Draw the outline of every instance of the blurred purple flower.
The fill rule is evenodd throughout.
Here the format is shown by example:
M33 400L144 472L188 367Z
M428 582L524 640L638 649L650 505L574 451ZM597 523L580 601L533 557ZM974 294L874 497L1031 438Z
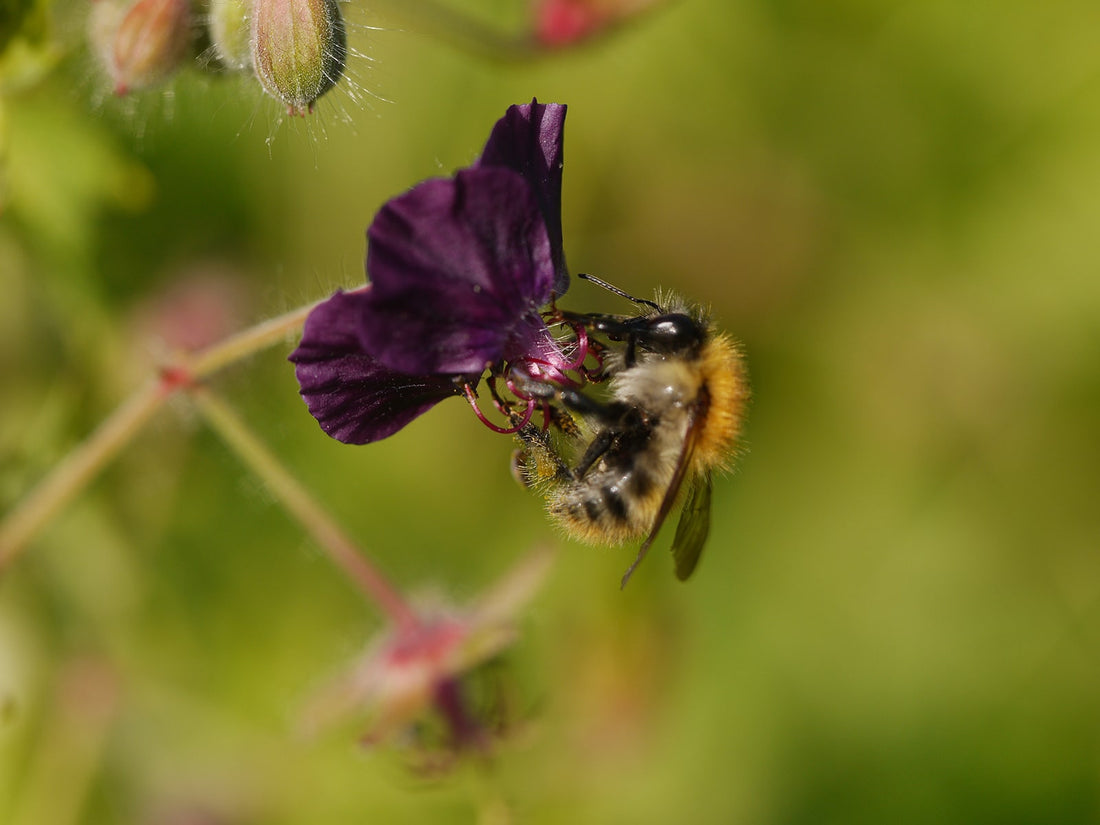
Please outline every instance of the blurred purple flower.
M367 444L392 434L451 394L470 396L487 368L505 376L510 368L535 376L562 374L573 366L541 316L541 308L568 288L560 219L564 105L533 102L512 106L495 126L478 162L450 177L425 181L384 205L368 230L367 272L371 283L364 289L337 293L310 313L300 345L291 355L304 401L325 432L344 443Z

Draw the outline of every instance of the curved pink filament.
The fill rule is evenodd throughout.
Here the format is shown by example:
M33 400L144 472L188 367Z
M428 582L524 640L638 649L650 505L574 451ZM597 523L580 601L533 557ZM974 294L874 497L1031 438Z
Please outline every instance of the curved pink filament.
M543 414L543 420L541 428L544 432L549 429L551 418L551 404L549 400L543 399L535 399L518 388L510 377L505 379L505 383L509 391L520 400L527 401L529 406L525 422L529 420L533 413L534 406L537 405L541 410Z
M571 324L577 339L577 357L566 367L566 371L579 370L581 369L589 353L588 338L586 327L582 324Z
M518 399L529 402L534 400L531 396L520 390L509 375L505 380L505 384L508 390Z
M471 385L465 383L464 390L467 399L479 420L492 431L502 434L514 434L530 422L536 403L533 399L528 399L527 409L521 419L515 426L508 428L501 427L488 420L478 405Z

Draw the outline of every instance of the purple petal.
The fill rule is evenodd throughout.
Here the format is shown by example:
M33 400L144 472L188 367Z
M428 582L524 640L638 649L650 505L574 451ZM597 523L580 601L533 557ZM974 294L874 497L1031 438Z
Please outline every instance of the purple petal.
M554 293L559 297L565 293L569 284L563 248L561 217L561 190L562 184L564 123L567 107L563 104L539 104L534 98L530 104L513 105L495 125L477 164L481 167L502 166L518 172L525 177L533 190L547 226L555 269Z
M550 298L555 275L546 228L530 188L519 174L504 168L473 168L458 172L453 178L429 180L384 205L368 231L367 270L372 287L365 300L359 335L364 349L388 367L405 373L427 374L446 373L480 374L488 364L525 356L525 348L544 325L538 311Z
M312 414L326 433L345 444L365 444L388 437L442 400L459 392L450 377L401 374L386 368L362 350L358 335L364 301L369 293L370 289L347 293L338 292L311 312L306 321L300 346L288 357L294 363L301 394Z

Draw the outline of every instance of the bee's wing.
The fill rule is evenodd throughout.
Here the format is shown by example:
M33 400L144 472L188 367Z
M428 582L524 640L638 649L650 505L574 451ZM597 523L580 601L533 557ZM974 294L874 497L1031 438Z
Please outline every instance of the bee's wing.
M675 564L675 572L678 579L684 582L691 576L697 564L708 535L710 526L712 480L709 473L705 473L691 488L682 510L679 523L671 548Z
M675 505L680 490L685 480L691 461L698 433L698 424L700 419L697 415L693 415L684 438L684 443L671 480L649 533L639 549L637 557L622 577L621 588L625 586L630 577L647 553L668 516Z

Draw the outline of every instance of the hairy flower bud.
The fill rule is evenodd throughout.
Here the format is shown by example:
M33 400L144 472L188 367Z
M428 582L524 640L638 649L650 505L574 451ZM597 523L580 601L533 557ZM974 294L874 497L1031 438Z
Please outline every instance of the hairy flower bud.
M106 0L101 0L94 5L90 25L90 35L112 81L115 93L121 95L151 86L165 79L177 70L187 58L193 35L189 0L141 0L128 4L118 5Z
M243 70L249 68L251 64L250 43L249 4L244 0L211 0L208 15L208 28L214 52L219 62L226 68L232 70Z
M306 733L316 733L365 712L371 723L362 740L365 745L376 745L394 739L425 756L424 766L446 767L446 760L430 759L439 748L455 757L463 752L487 751L507 731L510 709L496 696L488 696L489 702L469 703L464 689L477 681L478 671L517 642L519 619L550 571L553 553L544 548L530 552L513 569L474 602L462 608L447 605L434 598L416 608L415 621L394 627L380 635L344 674L322 689L307 706L302 725ZM444 736L437 742L432 734L432 716L444 726Z
M658 4L663 0L535 0L534 9L535 40L546 46L555 47L570 46L599 34Z
M250 42L253 67L265 91L285 103L290 114L302 114L312 110L314 102L338 81L345 68L347 51L345 25L336 0L254 0L250 30Z

